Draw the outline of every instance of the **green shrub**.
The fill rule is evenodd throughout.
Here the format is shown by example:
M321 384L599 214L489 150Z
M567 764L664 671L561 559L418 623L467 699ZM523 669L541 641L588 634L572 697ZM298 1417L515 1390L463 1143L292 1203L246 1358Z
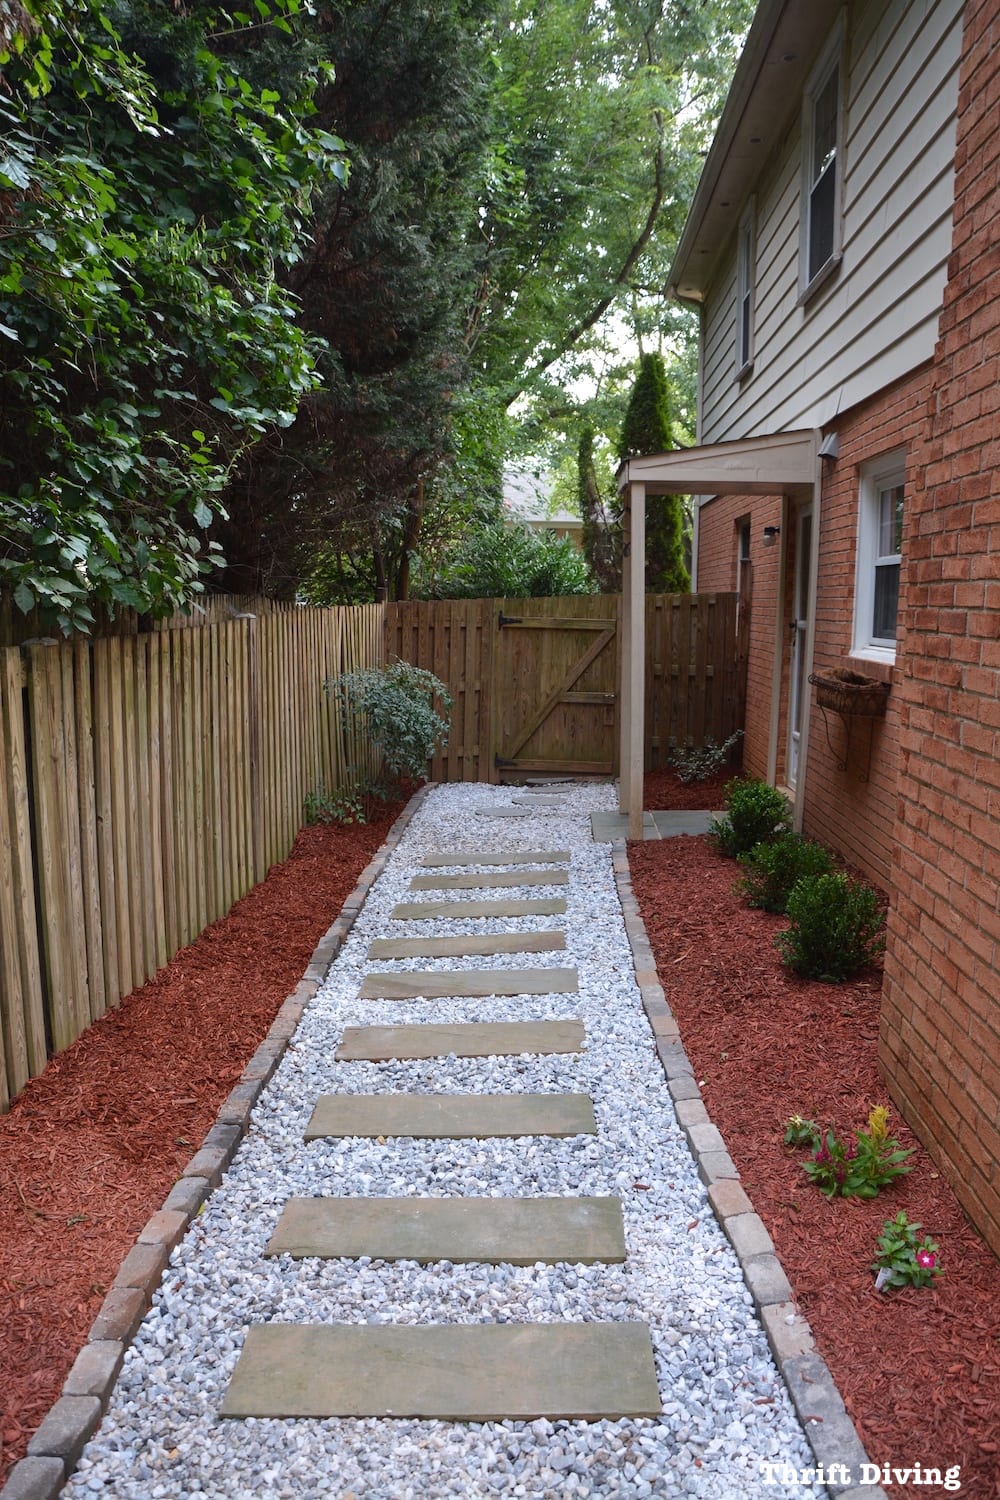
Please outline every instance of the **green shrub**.
M710 833L720 851L727 856L735 858L753 849L757 844L771 840L786 830L790 819L790 809L786 798L775 788L758 779L742 778L729 782L725 789L726 816L711 821Z
M434 699L438 699L446 712L452 707L452 699L445 685L430 672L400 660L380 669L360 669L329 680L324 686L336 696L345 726L362 734L379 749L384 770L397 782L405 777L418 779L426 776L428 759L447 744L450 721L434 710Z
M338 823L351 824L362 824L367 821L364 808L362 789L355 784L331 791L321 781L317 786L306 793L303 803L303 814L306 825Z
M789 968L808 977L830 982L838 982L849 978L874 960L884 948L884 919L876 890L843 874L825 874L800 878L789 894L785 910L793 925L776 937L775 944Z
M831 857L823 846L792 832L785 832L769 843L760 843L748 852L738 857L747 872L737 883L738 892L750 907L784 914L790 892L796 883L804 877L828 874L834 869Z
M734 746L743 734L743 730L738 730L721 744L717 744L710 736L702 747L674 747L667 757L668 765L676 770L678 778L683 784L702 781L716 774L725 765Z

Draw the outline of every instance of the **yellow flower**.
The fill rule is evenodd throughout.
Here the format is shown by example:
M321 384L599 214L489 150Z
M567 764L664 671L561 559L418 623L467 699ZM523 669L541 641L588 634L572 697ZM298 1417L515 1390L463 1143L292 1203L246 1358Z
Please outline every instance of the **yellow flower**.
M885 1106L877 1105L871 1109L868 1119L869 1135L873 1145L877 1147L882 1145L887 1138L889 1111Z

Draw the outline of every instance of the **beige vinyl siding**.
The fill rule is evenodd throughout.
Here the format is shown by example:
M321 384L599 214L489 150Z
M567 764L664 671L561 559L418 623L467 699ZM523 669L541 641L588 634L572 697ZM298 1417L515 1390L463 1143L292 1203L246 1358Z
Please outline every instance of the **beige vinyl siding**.
M701 442L823 424L932 358L951 238L954 145L962 0L893 1L887 6L868 2L852 6L849 17L843 260L838 274L803 306L798 306L800 142L798 121L787 140L776 144L760 181L746 185L758 195L755 303L755 356L752 374L735 381L736 237L727 249L706 300Z

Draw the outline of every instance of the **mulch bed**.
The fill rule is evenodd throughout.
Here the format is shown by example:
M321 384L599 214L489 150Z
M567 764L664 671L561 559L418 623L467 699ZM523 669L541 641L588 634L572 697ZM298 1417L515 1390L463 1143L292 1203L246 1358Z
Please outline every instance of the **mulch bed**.
M315 946L334 919L404 804L379 804L368 825L326 825L302 829L288 858L153 978L93 1025L24 1089L0 1124L0 1368L0 1485L56 1397L122 1260L150 1215L156 1211L213 1122L219 1108L310 961Z
M645 810L718 810L724 807L723 788L740 773L728 767L703 780L683 783L672 769L665 768L644 773L643 805Z
M628 846L632 879L668 1003L674 1010L710 1116L722 1132L747 1191L775 1241L777 1252L872 1461L900 1468L961 1466L962 1493L982 1499L1000 1496L1000 1280L997 1261L968 1223L946 1181L894 1110L889 1129L906 1147L915 1147L912 1171L871 1200L826 1199L801 1171L806 1153L783 1146L784 1126L795 1113L843 1133L864 1126L873 1103L891 1104L876 1065L881 975L873 970L842 986L804 980L783 968L772 941L787 919L748 909L732 892L737 866L712 850L706 839L681 837ZM883 1222L902 1210L940 1244L945 1276L929 1288L876 1293L870 1268ZM927 1485L893 1484L889 1494L918 1500L929 1493Z

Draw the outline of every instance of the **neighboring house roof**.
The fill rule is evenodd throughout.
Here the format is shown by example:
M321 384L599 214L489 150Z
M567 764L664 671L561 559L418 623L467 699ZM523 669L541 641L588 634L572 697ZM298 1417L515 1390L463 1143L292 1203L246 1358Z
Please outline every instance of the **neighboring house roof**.
M582 528L582 520L579 515L564 509L551 510L550 505L553 482L550 476L528 468L512 466L503 472L503 506L508 515L531 527L564 531Z
M722 250L735 232L743 208L770 153L800 110L802 91L818 51L842 9L842 0L760 0L731 86L718 130L704 167L667 280L667 290L678 298L702 301Z

